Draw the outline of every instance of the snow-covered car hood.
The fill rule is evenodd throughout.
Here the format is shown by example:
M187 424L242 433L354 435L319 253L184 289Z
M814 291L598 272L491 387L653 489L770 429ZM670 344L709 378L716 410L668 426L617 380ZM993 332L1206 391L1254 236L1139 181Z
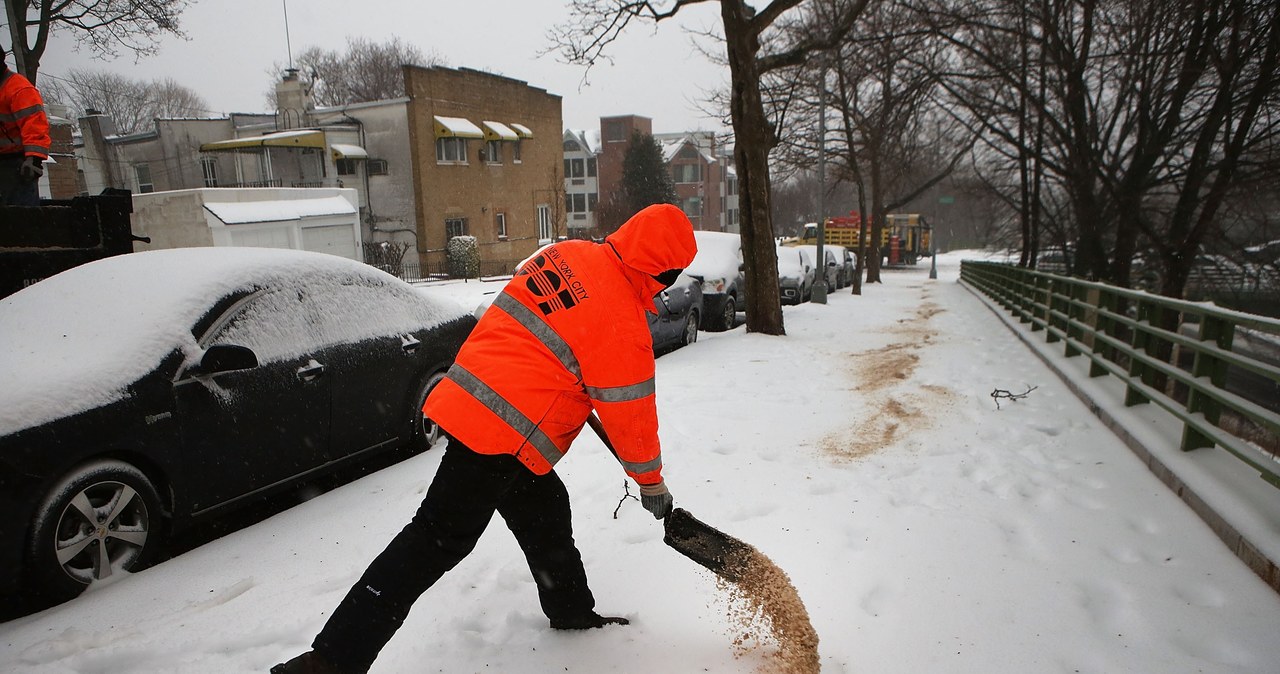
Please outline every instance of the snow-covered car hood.
M331 255L290 250L257 248L190 248L143 252L107 258L82 265L39 282L0 301L0 425L0 436L123 399L128 386L159 365L162 359L177 350L193 360L201 355L191 328L220 299L239 288L283 284L301 284L320 275L348 275L380 283L401 284L422 299L420 315L403 316L404 330L446 322L466 314L455 302L424 297L394 277L361 263ZM359 339L367 328L359 325L340 325L344 338Z
M705 290L716 281L726 282L737 276L740 264L740 252L741 240L738 234L704 231L695 231L694 234L698 250L693 260L686 269L687 273L701 278L708 284L703 286Z

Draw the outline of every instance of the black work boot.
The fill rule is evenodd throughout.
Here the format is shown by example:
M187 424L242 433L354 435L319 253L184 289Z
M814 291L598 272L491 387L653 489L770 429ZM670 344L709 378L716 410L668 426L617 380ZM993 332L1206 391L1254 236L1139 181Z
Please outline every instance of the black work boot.
M308 651L284 663L275 665L270 670L270 674L344 674L339 668L313 651Z
M602 616L594 612L586 615L572 618L551 619L550 625L555 630L582 630L603 627L607 625L629 625L629 620L622 617L614 617Z

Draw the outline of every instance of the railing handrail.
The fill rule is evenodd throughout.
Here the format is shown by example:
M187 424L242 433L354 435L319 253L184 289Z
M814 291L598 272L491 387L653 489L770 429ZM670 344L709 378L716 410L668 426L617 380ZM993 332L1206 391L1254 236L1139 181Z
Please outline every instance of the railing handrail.
M1109 375L1122 379L1126 387L1125 405L1152 402L1184 422L1182 450L1219 446L1257 470L1264 479L1280 488L1280 459L1221 427L1223 412L1254 424L1269 440L1280 437L1280 411L1269 409L1261 402L1227 389L1228 367L1244 369L1280 389L1280 365L1232 348L1237 331L1243 329L1274 337L1280 352L1280 320L1226 309L1207 302L1195 302L994 262L964 260L961 264L961 280L998 303L1036 331L1044 330L1047 342L1064 342L1065 357L1084 355L1090 360L1090 377ZM1177 362L1180 349L1190 353L1194 361L1188 371ZM1186 401L1179 400L1168 388L1169 382L1186 389ZM1198 335L1187 335L1178 326L1193 325Z

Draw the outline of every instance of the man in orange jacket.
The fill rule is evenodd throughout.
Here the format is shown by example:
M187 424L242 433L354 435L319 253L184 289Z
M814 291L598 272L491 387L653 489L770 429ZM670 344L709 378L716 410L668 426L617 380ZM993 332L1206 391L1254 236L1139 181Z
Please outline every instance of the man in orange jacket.
M0 203L21 206L40 206L37 180L43 175L42 162L48 159L51 144L48 121L39 92L27 78L9 69L0 51Z
M546 247L524 264L481 318L446 377L429 395L423 410L448 436L448 448L416 516L373 561L313 641L312 650L272 669L273 674L321 674L365 672L405 618L416 599L472 550L495 511L501 515L524 552L551 628L575 630L629 624L625 618L597 615L580 554L573 541L569 495L553 469L593 412L598 415L624 469L640 486L642 506L660 520L671 512L673 501L662 477L654 383L655 365L645 312L654 310L653 297L671 284L697 253L691 223L680 209L666 204L644 208L601 244L573 240Z

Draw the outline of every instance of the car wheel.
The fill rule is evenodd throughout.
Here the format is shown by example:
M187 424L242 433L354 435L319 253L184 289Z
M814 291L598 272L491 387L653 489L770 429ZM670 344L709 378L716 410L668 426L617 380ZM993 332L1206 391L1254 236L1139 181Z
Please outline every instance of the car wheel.
M736 318L737 309L734 297L730 295L726 297L725 304L720 317L717 329L721 331L725 331L733 328Z
M118 573L143 569L161 544L162 516L159 496L151 481L136 467L120 461L106 460L86 465L74 471L53 488L37 510L30 546L31 571L36 592L57 602L79 595L92 581L106 579Z
M428 395L439 382L443 380L445 376L443 372L436 372L427 378L426 382L420 389L419 394L415 397L416 406L411 412L411 417L414 430L414 434L411 440L411 448L414 452L423 451L431 448L441 435L440 426L423 414L423 406Z
M692 310L686 317L682 331L681 346L687 346L696 342L699 322L699 315L696 310Z

